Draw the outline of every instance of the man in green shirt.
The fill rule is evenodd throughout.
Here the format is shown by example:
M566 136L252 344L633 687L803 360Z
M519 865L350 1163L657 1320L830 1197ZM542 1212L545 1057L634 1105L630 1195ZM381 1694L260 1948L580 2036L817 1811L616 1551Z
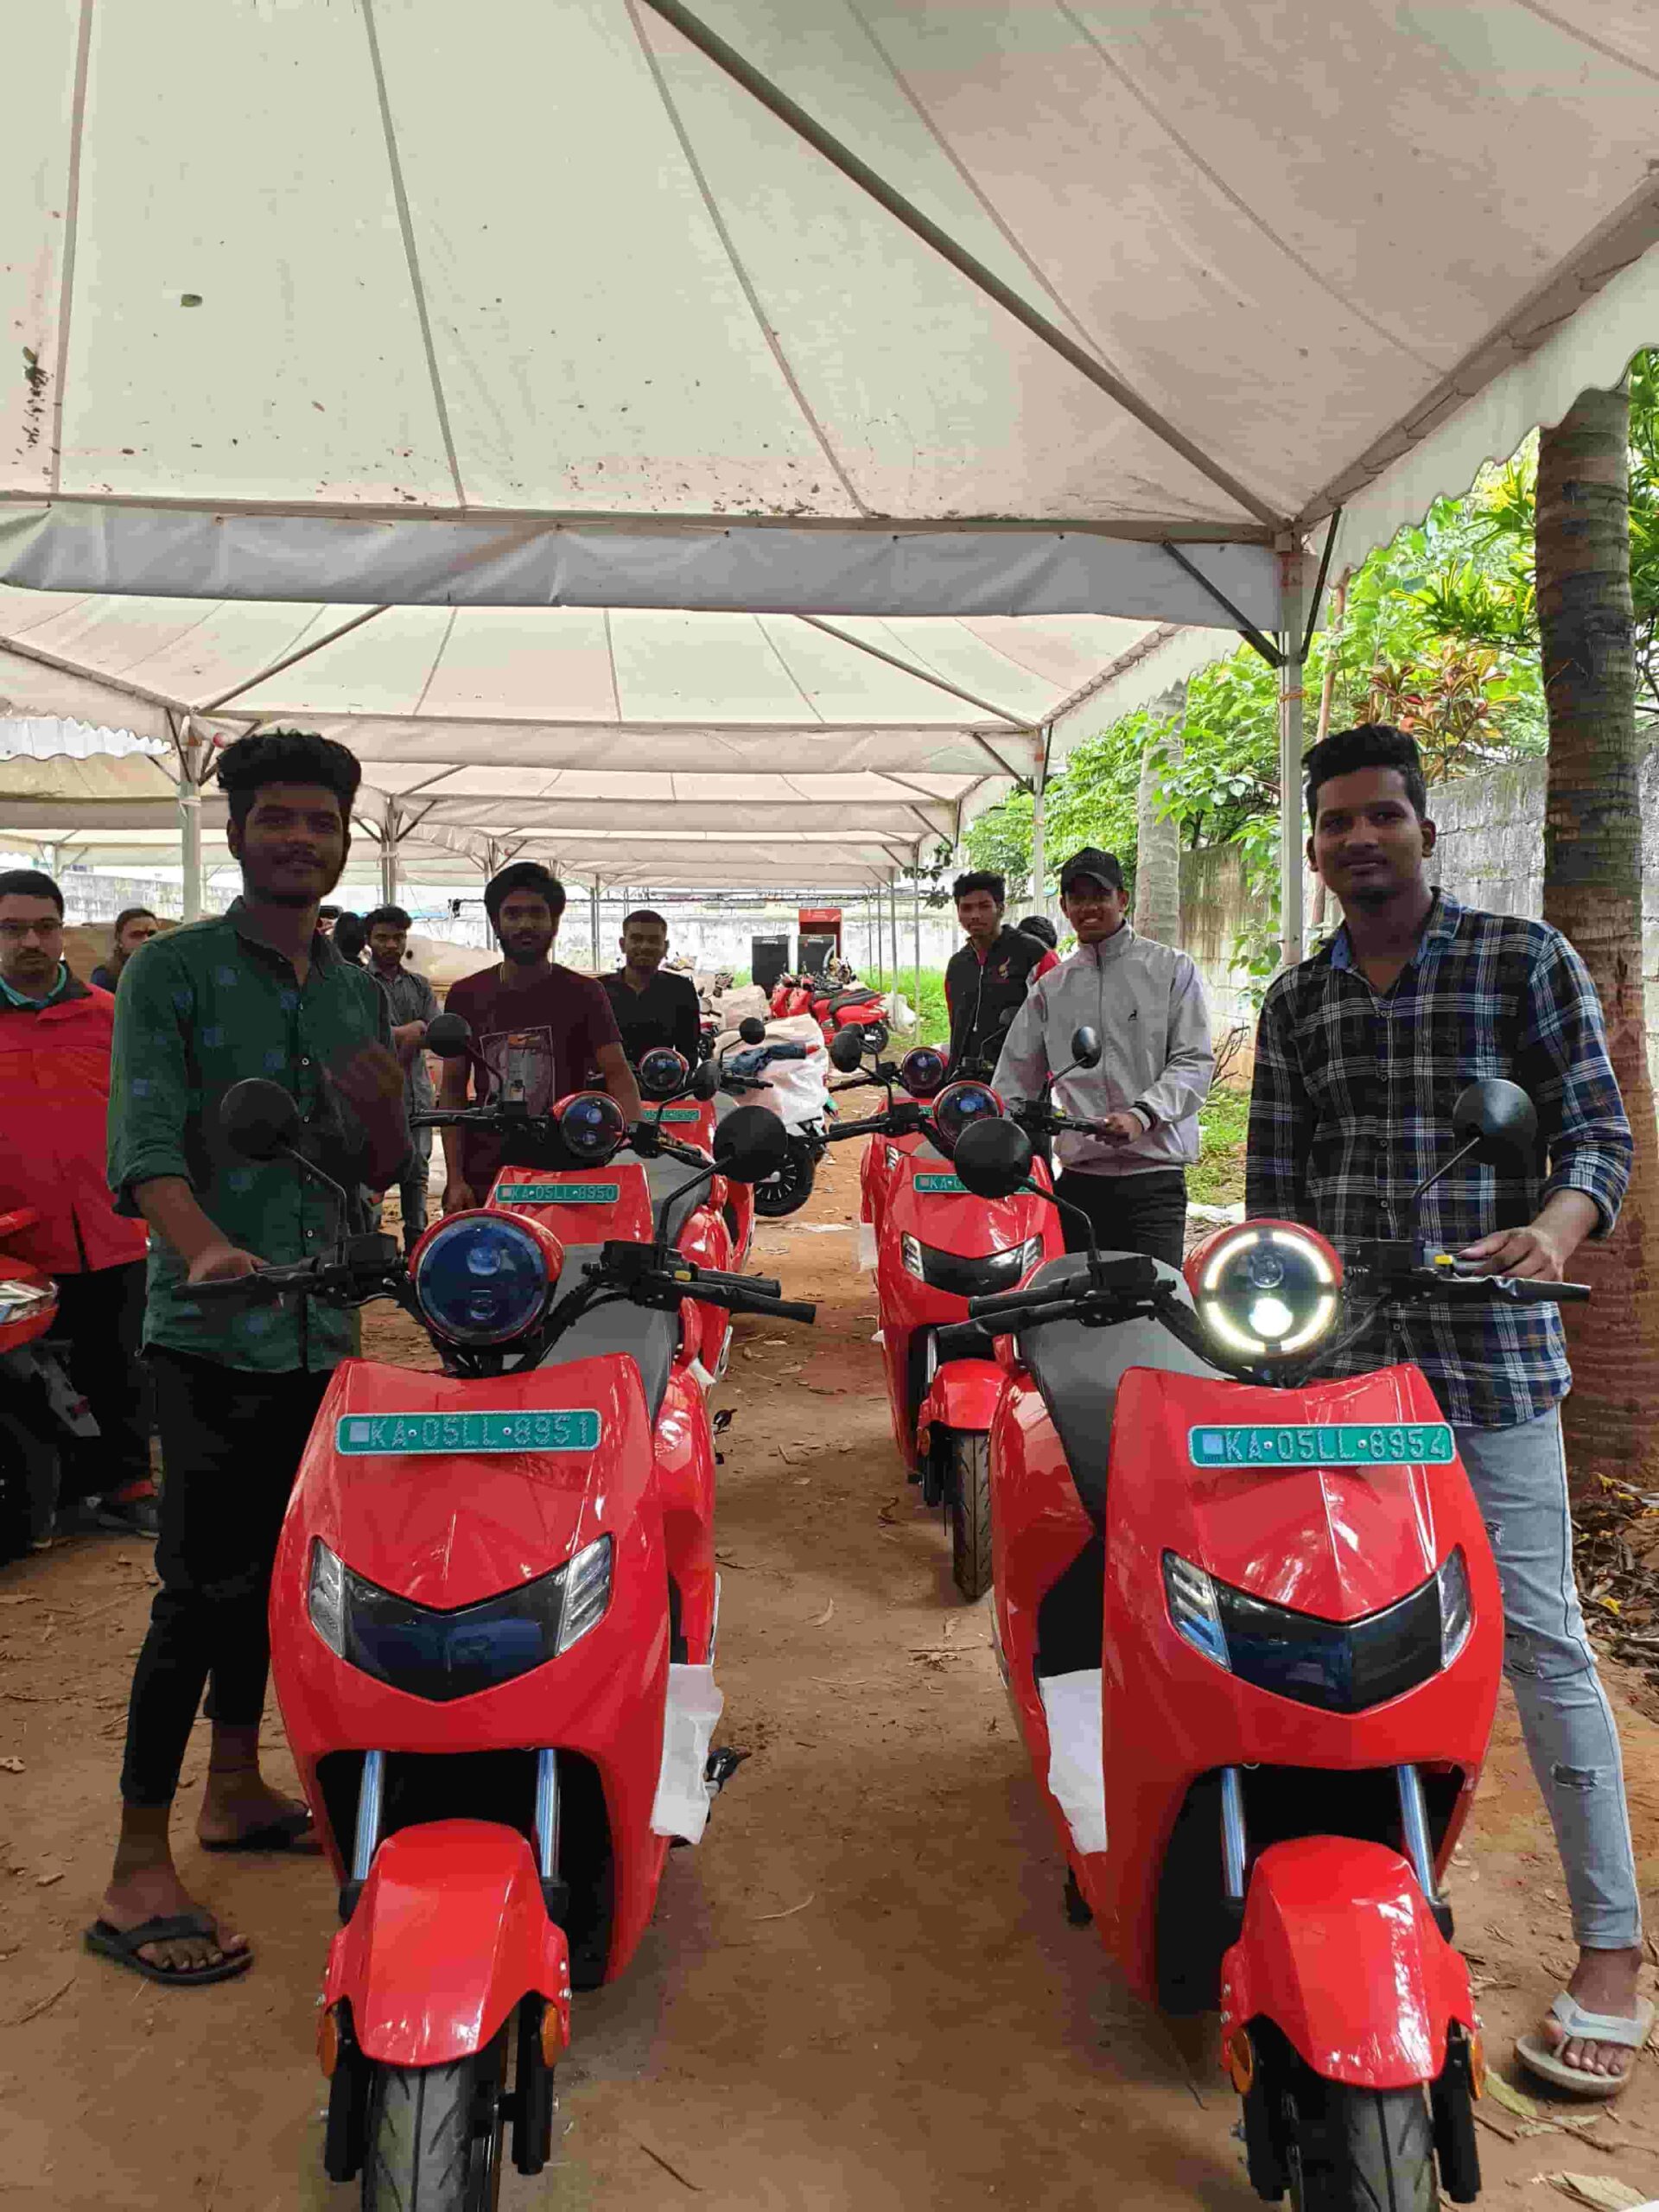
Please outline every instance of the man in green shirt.
M263 1781L257 1750L269 1656L265 1608L276 1536L302 1452L333 1368L357 1347L356 1317L302 1300L276 1306L191 1303L186 1287L309 1256L334 1241L338 1201L286 1160L256 1166L228 1150L219 1128L225 1091L251 1075L279 1081L296 1098L309 1156L346 1192L385 1187L409 1149L402 1071L391 1049L386 1000L366 972L341 960L317 928L318 904L343 872L359 766L346 748L318 736L283 730L238 740L224 752L218 772L229 804L228 842L243 870L243 893L225 916L184 926L143 946L127 968L117 1004L110 1100L108 1173L118 1211L143 1217L151 1230L145 1329L163 1458L158 1592L134 1679L122 1781L123 1819L112 1877L87 1944L152 1979L183 1983L224 1980L251 1963L248 1944L195 1904L171 1859L168 1818L191 1727L208 1682L213 1740L198 1839L211 1850L307 1848L310 1816Z

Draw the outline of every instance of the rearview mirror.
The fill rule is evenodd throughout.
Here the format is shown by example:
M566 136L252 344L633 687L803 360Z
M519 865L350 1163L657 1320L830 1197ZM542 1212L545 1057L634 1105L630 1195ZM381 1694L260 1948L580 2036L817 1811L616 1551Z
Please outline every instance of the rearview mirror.
M1090 1026L1081 1026L1073 1032L1071 1045L1073 1064L1077 1068L1090 1070L1098 1065L1102 1054L1102 1043L1097 1031Z
M751 1185L779 1172L788 1158L789 1140L782 1122L775 1115L759 1106L740 1107L721 1122L716 1128L714 1150L716 1168L729 1179Z
M283 1085L267 1078L253 1077L237 1082L226 1091L220 1106L220 1125L229 1147L242 1157L260 1163L275 1160L291 1148L301 1132L301 1121L296 1100Z
M999 1116L969 1123L957 1139L951 1161L957 1177L972 1194L988 1199L1003 1199L1021 1188L1027 1181L1033 1160L1031 1140L1018 1123Z
M744 1019L739 1023L738 1033L740 1039L747 1045L753 1046L762 1044L766 1041L766 1027L764 1022L757 1017L752 1015Z
M1501 1078L1482 1078L1469 1084L1459 1096L1452 1110L1452 1131L1460 1146L1478 1145L1480 1157L1491 1165L1532 1160L1538 1141L1537 1116L1532 1100L1520 1086Z
M856 1071L861 1065L863 1054L862 1040L856 1028L851 1027L836 1031L829 1048L830 1060L837 1071L846 1074Z
M428 1025L424 1040L425 1049L442 1058L466 1057L471 1040L470 1026L459 1014L441 1013Z
M689 1092L695 1100L705 1103L716 1096L720 1090L721 1072L717 1064L712 1058L701 1062L692 1077Z

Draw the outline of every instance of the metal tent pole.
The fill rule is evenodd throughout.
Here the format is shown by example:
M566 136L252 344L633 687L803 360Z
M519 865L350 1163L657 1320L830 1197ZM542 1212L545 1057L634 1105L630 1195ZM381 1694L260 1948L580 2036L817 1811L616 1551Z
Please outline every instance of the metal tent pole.
M398 889L398 850L400 827L397 808L389 804L384 819L380 859L380 888L382 903L391 906L397 904Z
M1031 892L1034 906L1039 912L1047 911L1045 892L1046 871L1046 796L1049 730L1047 725L1034 736L1035 758L1032 782L1033 807L1030 855Z
M1281 576L1279 620L1281 660L1278 671L1281 800L1281 942L1282 967L1299 963L1304 953L1304 899L1301 772L1304 732L1304 674L1306 663L1305 596L1300 543L1294 538L1279 548Z
M916 1041L920 1043L921 986L921 901L919 882L919 862L921 846L918 842L912 855L912 940L914 995L913 1008L916 1018Z
M203 880L200 829L201 780L199 762L204 751L210 755L211 741L198 738L187 715L176 727L175 745L179 765L178 794L180 810L181 861L181 915L186 923L201 918L203 896Z
M596 976L600 973L601 893L598 879L594 879L590 888L589 906L590 909L590 963L593 973Z
M897 871L888 878L889 945L891 964L889 969L890 988L896 991L899 969L899 946Z

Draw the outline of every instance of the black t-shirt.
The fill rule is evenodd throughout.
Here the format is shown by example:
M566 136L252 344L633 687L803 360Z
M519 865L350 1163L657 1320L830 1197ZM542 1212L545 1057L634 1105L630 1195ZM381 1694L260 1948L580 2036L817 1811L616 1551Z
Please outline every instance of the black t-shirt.
M613 1013L627 1059L636 1066L644 1052L665 1046L681 1052L694 1067L697 1062L702 1010L695 985L683 975L658 969L642 992L632 989L620 969L600 978Z

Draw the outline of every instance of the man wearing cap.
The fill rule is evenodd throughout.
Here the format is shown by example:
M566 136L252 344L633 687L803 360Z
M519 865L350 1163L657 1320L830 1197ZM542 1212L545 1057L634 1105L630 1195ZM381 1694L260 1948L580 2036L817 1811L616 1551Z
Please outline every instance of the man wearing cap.
M1097 1031L1103 1050L1096 1067L1062 1075L1053 1091L1053 1103L1070 1115L1098 1124L1097 1135L1059 1136L1058 1196L1088 1216L1103 1249L1144 1253L1179 1268L1183 1257L1186 1203L1185 1169L1199 1157L1198 1110L1209 1090L1214 1066L1207 1012L1196 966L1189 955L1138 935L1127 921L1128 899L1119 861L1109 853L1085 847L1066 861L1060 874L1061 907L1077 939L1077 950L1035 982L1009 1029L992 1080L1009 1102L1038 1100L1050 1075L1072 1067L1072 1035L1080 1026ZM1067 1249L1085 1247L1080 1224L1066 1218Z

